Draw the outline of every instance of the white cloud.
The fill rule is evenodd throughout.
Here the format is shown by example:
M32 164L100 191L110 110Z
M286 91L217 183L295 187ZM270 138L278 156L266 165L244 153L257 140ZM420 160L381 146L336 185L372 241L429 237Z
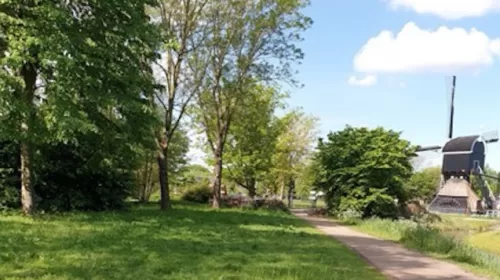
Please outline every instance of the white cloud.
M348 80L348 82L350 85L362 87L367 87L375 85L377 82L377 77L373 75L368 75L363 78L358 78L355 76L350 76Z
M398 34L385 30L369 40L361 49L354 58L354 67L356 71L370 73L433 72L455 73L457 71L475 71L482 67L493 64L495 57L500 54L500 39L490 39L486 34L475 29L467 30L460 28L441 27L436 30L430 30L420 29L414 22L408 22Z
M438 16L445 19L454 20L469 17L479 17L495 11L500 11L500 1L496 0L387 0L391 8L396 9L402 8L405 9L410 9L420 14L430 14Z

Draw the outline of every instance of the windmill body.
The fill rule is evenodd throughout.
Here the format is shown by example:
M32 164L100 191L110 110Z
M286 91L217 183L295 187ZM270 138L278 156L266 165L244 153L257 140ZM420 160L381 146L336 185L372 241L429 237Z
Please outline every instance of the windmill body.
M440 151L443 155L443 159L441 171L441 182L435 197L429 206L429 210L438 212L453 213L481 212L484 210L496 209L496 203L495 198L488 185L484 174L487 145L489 143L497 142L499 138L497 133L488 136L474 135L457 137L453 138L453 124L456 78L454 75L452 82L449 115L448 138L450 139L442 146L418 147L416 152L429 151ZM471 175L475 175L481 192L482 199L472 190Z

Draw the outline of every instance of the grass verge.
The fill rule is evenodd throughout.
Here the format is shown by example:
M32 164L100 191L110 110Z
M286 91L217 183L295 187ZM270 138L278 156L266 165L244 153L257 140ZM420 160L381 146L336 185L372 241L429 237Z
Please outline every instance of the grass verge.
M416 250L437 257L450 260L462 265L466 268L472 271L489 277L492 279L500 279L500 257L482 250L473 246L457 237L449 234L443 233L443 228L448 227L446 222L436 226L423 226L413 222L404 220L396 221L377 219L368 219L353 225L355 229L384 239L397 242L408 248ZM472 226L476 227L477 223Z
M224 210L213 210L199 206L176 204L174 211L160 212L155 205L133 207L130 211L99 213L77 213L39 216L33 219L14 215L0 215L0 279L206 279L384 279L380 274L370 267L352 252L334 240L323 235L305 223L290 215L260 211Z

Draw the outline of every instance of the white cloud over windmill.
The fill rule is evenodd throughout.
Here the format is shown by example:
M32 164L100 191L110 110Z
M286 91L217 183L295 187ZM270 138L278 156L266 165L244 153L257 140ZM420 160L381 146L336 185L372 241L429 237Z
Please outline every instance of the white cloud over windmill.
M493 65L500 53L500 39L489 38L487 34L476 29L471 29L440 27L434 30L422 29L411 21L405 25L397 34L389 30L385 30L368 40L354 57L353 65L355 70L362 73L427 73L431 72L438 73L474 72Z

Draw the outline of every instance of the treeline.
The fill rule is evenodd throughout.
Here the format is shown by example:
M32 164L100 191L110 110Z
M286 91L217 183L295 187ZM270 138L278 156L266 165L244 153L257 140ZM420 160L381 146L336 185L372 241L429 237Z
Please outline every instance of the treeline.
M58 210L86 209L103 210L121 207L125 198L132 197L145 201L159 188L162 209L169 209L171 189L190 183L186 171L186 154L189 144L188 132L194 128L205 136L204 146L209 155L213 170L211 182L213 207L219 207L222 180L230 180L253 195L263 188L268 192L279 193L286 187L295 184L310 153L315 120L295 109L286 110L279 119L276 113L285 107L286 94L278 84L286 83L296 85L293 66L304 57L297 43L302 40L301 35L313 22L301 12L310 2L293 0L219 1L200 0L64 1L7 1L0 2L0 120L1 161L0 207L22 207L24 213L30 214L37 209Z

